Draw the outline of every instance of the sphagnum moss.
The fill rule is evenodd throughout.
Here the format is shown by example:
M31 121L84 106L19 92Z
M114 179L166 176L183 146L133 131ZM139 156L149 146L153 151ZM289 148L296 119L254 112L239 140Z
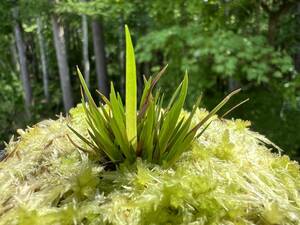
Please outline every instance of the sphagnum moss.
M300 224L300 199L299 195L300 181L299 165L279 153L273 153L263 143L271 143L265 137L248 129L249 122L240 120L227 120L214 115L229 99L235 92L228 96L210 112L199 108L197 103L191 113L182 109L187 89L187 75L177 90L167 109L162 109L161 102L158 94L153 94L152 90L162 73L155 77L145 81L145 87L138 114L126 115L129 106L131 112L137 111L134 104L124 107L120 97L113 88L109 100L103 97L107 104L98 108L86 87L82 75L79 74L88 103L83 100L82 104L72 110L67 118L61 117L57 120L47 120L23 131L19 131L20 135L17 141L12 141L7 145L5 158L0 162L0 225L61 225L82 224L93 225L100 224L127 225L172 224L209 225L258 224L262 225L279 224L287 225ZM106 165L111 160L116 166L117 170L107 170ZM135 72L130 68L129 80L134 80ZM135 101L134 88L127 101ZM133 56L133 47L127 44L131 51L129 55ZM131 37L127 29L127 41ZM133 127L125 129L134 122Z
M299 164L289 160L287 156L281 156L277 153L273 153L259 140L265 137L249 130L249 123L241 120L227 120L214 118L211 124L190 151L184 153L172 167L167 169L139 160L135 163L136 169L121 166L118 171L105 171L99 164L98 158L80 150L71 143L67 135L81 148L88 147L68 129L67 125L71 126L87 137L87 124L83 123L84 114L82 105L71 110L70 118L61 118L55 121L44 121L22 132L18 141L9 143L7 147L6 157L0 164L0 224L60 225L79 224L189 224L300 224L300 198L298 192L300 185ZM192 123L196 124L208 114L204 109L197 109ZM188 112L182 112L180 117L187 116Z

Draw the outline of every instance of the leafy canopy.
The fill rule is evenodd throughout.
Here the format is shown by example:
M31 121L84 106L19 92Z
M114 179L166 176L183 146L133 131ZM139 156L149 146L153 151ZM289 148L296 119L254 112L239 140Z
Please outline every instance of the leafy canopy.
M192 127L192 119L201 100L200 96L193 108L192 112L186 117L181 116L188 88L188 76L186 72L183 80L174 93L166 109L162 108L163 96L159 91L154 93L154 88L168 66L166 66L155 76L148 79L144 78L144 88L139 105L139 109L137 112L137 94L136 69L134 51L128 27L125 25L126 43L126 107L125 107L119 94L115 91L113 83L111 83L111 92L108 100L103 94L99 93L106 105L100 104L99 109L92 97L81 73L78 68L79 78L83 89L82 94L82 103L89 128L88 129L89 138L85 137L71 127L70 128L77 136L91 148L93 152L105 157L103 158L116 164L123 162L132 163L139 157L151 163L154 163L168 167L172 165L180 156L184 152L190 148L194 140L203 133L210 123L207 121L230 99L229 98L241 90L234 91L225 98L202 120L197 124ZM87 104L85 101L85 95L87 99Z

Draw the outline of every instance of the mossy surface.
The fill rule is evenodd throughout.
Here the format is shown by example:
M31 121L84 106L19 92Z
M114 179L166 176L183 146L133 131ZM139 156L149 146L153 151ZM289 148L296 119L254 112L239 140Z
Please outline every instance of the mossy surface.
M0 164L0 224L41 225L98 224L184 224L199 225L213 224L218 225L241 224L300 224L300 198L298 192L300 185L299 165L287 157L271 151L271 145L266 138L249 130L249 122L240 120L223 120L216 118L190 151L186 152L172 168L166 169L138 160L131 168L121 166L115 171L107 171L98 162L98 158L81 151L75 145L86 148L67 126L68 124L87 136L87 130L81 106L71 110L70 117L43 121L24 131L19 131L20 136L17 142L11 141L7 147L6 157ZM200 108L194 118L194 124L208 113ZM182 112L183 117L188 112Z

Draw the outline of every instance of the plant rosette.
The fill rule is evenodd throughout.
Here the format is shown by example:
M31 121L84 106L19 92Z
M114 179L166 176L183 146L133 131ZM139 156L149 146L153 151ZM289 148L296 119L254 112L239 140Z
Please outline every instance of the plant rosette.
M240 91L240 89L233 92L223 99L209 114L196 124L192 124L193 118L202 98L200 96L189 115L185 117L180 116L183 110L184 104L188 89L188 76L186 71L183 81L175 91L169 102L167 107L163 108L163 95L159 91L154 93L155 86L165 71L167 66L162 69L156 76L148 79L144 78L144 88L139 105L139 111L137 108L137 88L136 67L134 51L128 27L125 25L126 49L126 86L125 107L123 104L120 94L116 92L112 83L109 98L99 93L105 105L100 103L98 107L94 101L81 73L78 68L78 73L82 88L82 104L85 113L88 126L89 140L70 126L70 128L78 137L91 148L88 150L98 155L104 163L111 163L115 165L122 163L132 164L138 157L151 163L162 165L165 168L172 165L180 157L182 153L190 149L195 141L205 130L209 126L210 120L229 100L231 97ZM245 102L239 103L236 107ZM107 106L108 111L103 107Z

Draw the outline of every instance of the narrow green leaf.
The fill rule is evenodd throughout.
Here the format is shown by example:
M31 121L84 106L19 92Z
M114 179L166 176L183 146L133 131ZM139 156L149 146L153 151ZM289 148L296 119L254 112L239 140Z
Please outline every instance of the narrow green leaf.
M93 99L88 88L86 84L83 76L81 72L77 66L77 70L78 74L81 84L82 88L83 88L84 92L86 95L88 99L88 101L89 103L97 108L96 104Z
M107 98L107 97L97 90L96 91L100 96L104 103L108 105L110 108L111 106L110 102Z
M248 98L244 100L239 103L233 107L231 108L222 115L221 118L223 118L237 108L248 101L249 101L249 98Z
M170 138L171 138L174 133L174 130L178 121L179 116L183 107L187 92L188 84L188 77L187 73L186 73L183 81L181 87L178 99L175 101L174 105L172 105L170 109L167 113L166 117L163 122L160 135L159 140L160 155L162 155L165 151Z
M132 143L135 149L136 147L137 125L137 90L136 71L136 67L135 60L134 51L130 34L128 27L125 24L126 51L126 130L128 138Z
M161 163L168 167L169 166L173 164L181 155L182 153L186 151L191 147L195 134L190 133L189 135L184 138L184 140L180 140L180 142L178 141L174 147L175 149L162 157L161 159Z
M154 77L153 81L151 77L150 78L148 81L145 78L145 85L141 100L140 107L140 112L138 118L141 118L149 105L149 99L151 96L154 88L156 84L164 73L167 68L168 65L167 65Z
M97 129L93 124L89 124L90 128L92 129L93 133L89 132L90 136L93 137L93 140L102 151L104 151L107 156L113 161L119 161L122 157L119 151L118 150L107 136L105 136L105 133Z
M242 90L240 89L238 89L234 91L227 95L217 106L212 109L214 110L211 110L209 114L196 125L190 132L193 132L194 130L198 130L202 125L214 115L230 100L230 98Z
M213 121L212 119L210 122L209 120L209 124L208 122L202 130L201 130L199 134L197 134L196 138L199 138L205 131L210 125Z
M77 138L79 138L93 149L95 150L96 147L95 147L93 143L84 137L78 132L73 128L71 126L67 125L70 130L75 134L79 137Z
M140 136L140 140L142 147L141 145L143 151L142 153L143 159L148 159L150 162L152 159L153 151L154 145L153 147L154 131L153 133L154 129L153 128L155 124L155 105L152 99L149 103L149 106L146 113L145 120L143 123L142 130Z
M118 126L120 131L121 131L124 138L126 138L127 137L124 120L124 112L122 111L122 107L124 107L120 105L120 103L117 98L114 87L113 83L111 83L111 87L110 100L112 107L113 108L111 108L114 120L116 120Z
M144 76L144 87L142 95L140 102L140 106L139 110L141 111L146 102L148 96L148 92L149 93L152 81L152 77L148 78L150 79L148 81Z
M170 110L171 106L175 103L174 102L176 99L178 95L182 85L182 82L177 88L173 94L166 109L167 111Z

